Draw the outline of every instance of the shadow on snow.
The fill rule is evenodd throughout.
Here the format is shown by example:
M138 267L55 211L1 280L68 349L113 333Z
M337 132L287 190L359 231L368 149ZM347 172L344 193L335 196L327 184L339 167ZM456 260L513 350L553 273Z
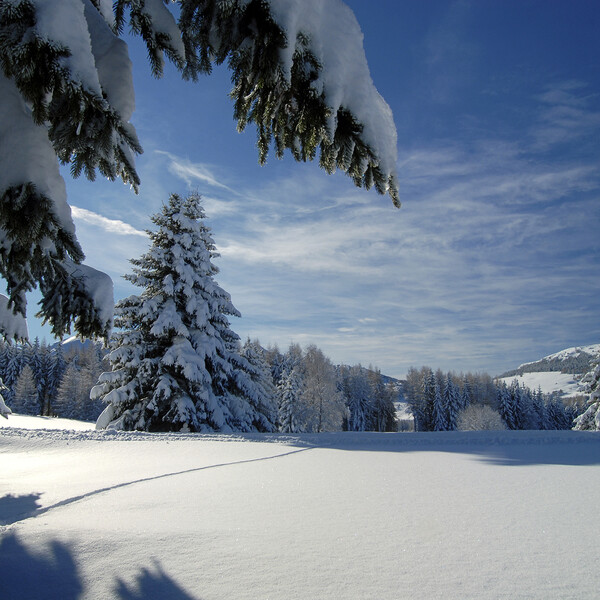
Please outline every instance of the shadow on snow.
M43 548L38 547L33 551L21 542L13 532L9 532L0 539L0 562L2 569L0 588L3 598L12 598L22 600L76 600L86 597L86 591L79 568L71 550L66 543L54 539ZM156 560L152 568L142 567L132 583L128 583L117 577L110 598L123 600L202 600L197 596L192 596L177 584L162 568Z
M397 433L351 432L322 433L318 434L276 435L263 437L262 441L272 440L298 446L346 451L377 452L402 452L406 453L423 452L449 452L472 455L487 463L502 466L555 465L585 466L600 465L600 432L554 431L473 431ZM261 441L254 436L247 436L247 439Z

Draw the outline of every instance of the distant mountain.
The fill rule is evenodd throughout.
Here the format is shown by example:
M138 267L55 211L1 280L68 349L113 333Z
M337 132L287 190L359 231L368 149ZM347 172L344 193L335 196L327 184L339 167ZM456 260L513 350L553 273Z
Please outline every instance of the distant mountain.
M589 371L592 362L600 356L600 344L586 346L569 348L547 356L537 361L523 364L516 369L507 372L501 375L500 378L522 375L526 373L551 372L557 372L576 375L582 375Z
M503 380L508 384L516 377L521 384L534 390L540 388L547 394L559 391L563 397L579 396L583 393L579 381L583 375L590 370L592 362L600 357L600 344L569 348L547 356L537 361L523 364L516 369L504 373L498 379Z

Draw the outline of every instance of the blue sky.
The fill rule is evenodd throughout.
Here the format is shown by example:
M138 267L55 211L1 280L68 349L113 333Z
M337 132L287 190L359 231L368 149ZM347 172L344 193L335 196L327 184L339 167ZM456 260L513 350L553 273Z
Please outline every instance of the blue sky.
M148 246L143 231L171 192L200 191L219 252L219 281L243 316L231 324L236 333L285 348L292 342L317 344L336 362L379 366L386 375L403 376L409 366L428 365L446 370L499 372L570 346L600 343L600 5L594 0L505 0L441 1L349 0L365 35L364 44L374 83L393 110L398 132L398 170L402 208L395 210L389 198L355 188L344 174L328 176L315 165L271 158L265 167L258 166L254 129L237 134L228 97L229 75L223 68L196 84L182 81L171 69L158 82L150 76L144 50L135 42L130 48L135 70L136 110L133 120L145 151L137 163L143 183L138 197L120 183L73 181L65 170L69 198L87 263L112 275L117 299L138 291L120 277ZM49 336L30 319L30 335Z

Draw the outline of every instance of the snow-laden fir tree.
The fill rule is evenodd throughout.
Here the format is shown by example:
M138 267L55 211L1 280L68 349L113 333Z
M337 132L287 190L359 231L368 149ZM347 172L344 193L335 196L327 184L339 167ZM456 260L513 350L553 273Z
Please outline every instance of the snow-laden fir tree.
M11 409L7 406L4 400L3 394L5 393L8 388L4 385L2 380L0 377L0 416L4 417L4 418L8 419L8 415L12 413Z
M255 390L253 402L257 409L257 416L262 419L262 423L256 423L257 428L262 431L269 431L273 430L278 418L277 395L276 387L273 381L270 364L266 361L265 351L258 341L251 341L249 338L245 343L242 349L242 356L246 359L252 370L249 373L250 378L254 384Z
M347 429L350 431L366 431L369 424L372 420L370 416L371 406L371 388L367 379L364 374L364 369L359 365L345 369L343 377L343 390L346 400L346 404L348 412L347 423Z
M506 425L508 429L513 430L517 428L517 423L515 413L514 396L511 392L506 384L502 383L498 389L497 398L498 411Z
M443 392L443 403L446 416L447 426L448 431L452 431L457 429L458 415L461 409L461 402L459 393L453 380L451 373L447 373L444 383Z
M297 433L303 431L304 413L304 409L302 400L303 388L303 378L300 365L288 370L284 371L277 387L278 401L278 428L281 433Z
M460 395L460 405L461 409L465 409L472 402L473 398L472 390L471 385L467 376L465 375L463 379L463 383Z
M351 10L341 0L191 0L115 0L114 5L108 0L8 0L0 2L0 273L6 280L11 308L25 316L27 292L38 286L42 295L40 315L48 321L57 336L69 331L72 323L80 336L107 335L112 320L112 283L109 277L82 264L84 254L77 239L58 162L70 165L72 176L119 178L137 190L140 183L133 158L142 150L131 120L134 107L133 77L127 45L118 35L125 29L144 38L153 73L160 77L166 55L186 78L194 80L217 64L226 63L232 73L234 112L239 131L252 122L257 126L259 158L263 164L272 145L278 158L288 149L296 160L313 160L319 152L319 163L328 173L339 169L348 174L357 185L387 193L399 204L395 179L396 132L391 111L372 83L362 44L362 33ZM4 322L4 335L22 335Z
M588 400L588 404L584 412L574 420L574 429L579 430L589 430L600 431L600 362L595 362L590 371L584 375L581 381L589 395Z
M238 336L230 328L228 316L239 316L228 295L214 280L218 270L212 261L217 254L198 195L193 194L184 199L173 193L160 212L151 218L158 230L148 233L152 242L149 251L140 258L132 260L133 273L124 277L144 290L121 301L115 307L115 324L119 329L115 332L110 355L111 371L101 375L91 394L92 399L103 398L108 405L98 420L97 427L153 431L187 430L192 431L241 431L268 430L272 428L251 375L253 367L238 351Z
M33 371L29 365L25 365L17 379L14 388L14 398L10 405L13 412L28 415L41 415L41 409L38 390Z
M434 393L432 411L432 425L433 431L444 431L448 430L448 424L442 390L440 390L439 380L436 378L434 386Z
M371 403L369 411L368 430L382 432L388 432L397 431L396 413L394 403L394 394L390 386L386 385L379 369L370 365L366 375L370 390L370 397Z

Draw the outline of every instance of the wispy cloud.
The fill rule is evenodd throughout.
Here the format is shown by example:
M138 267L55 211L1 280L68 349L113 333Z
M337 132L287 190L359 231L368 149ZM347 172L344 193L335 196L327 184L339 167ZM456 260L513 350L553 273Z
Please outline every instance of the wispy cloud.
M600 180L594 157L567 160L540 150L527 134L512 143L491 137L471 140L469 146L439 143L417 149L401 158L401 184L406 200L400 212L372 193L341 191L336 180L316 175L316 184L297 174L247 194L261 198L235 234L214 232L223 257L222 278L245 317L242 330L262 338L266 343L279 340L310 341L321 345L338 360L376 363L390 373L400 374L411 364L427 364L456 369L491 370L493 374L535 353L593 335L594 325L589 321L600 292L597 233L589 224L600 221ZM284 189L287 202L282 206L280 190Z
M73 217L75 221L82 221L88 224L96 226L110 233L127 236L132 235L146 237L146 232L136 229L130 225L120 220L110 219L92 211L72 205L71 208Z
M156 150L155 153L166 156L169 159L168 168L172 174L186 182L189 187L199 183L204 183L211 187L224 189L230 192L235 193L232 189L220 181L209 166L203 163L196 163L189 160L161 150Z

